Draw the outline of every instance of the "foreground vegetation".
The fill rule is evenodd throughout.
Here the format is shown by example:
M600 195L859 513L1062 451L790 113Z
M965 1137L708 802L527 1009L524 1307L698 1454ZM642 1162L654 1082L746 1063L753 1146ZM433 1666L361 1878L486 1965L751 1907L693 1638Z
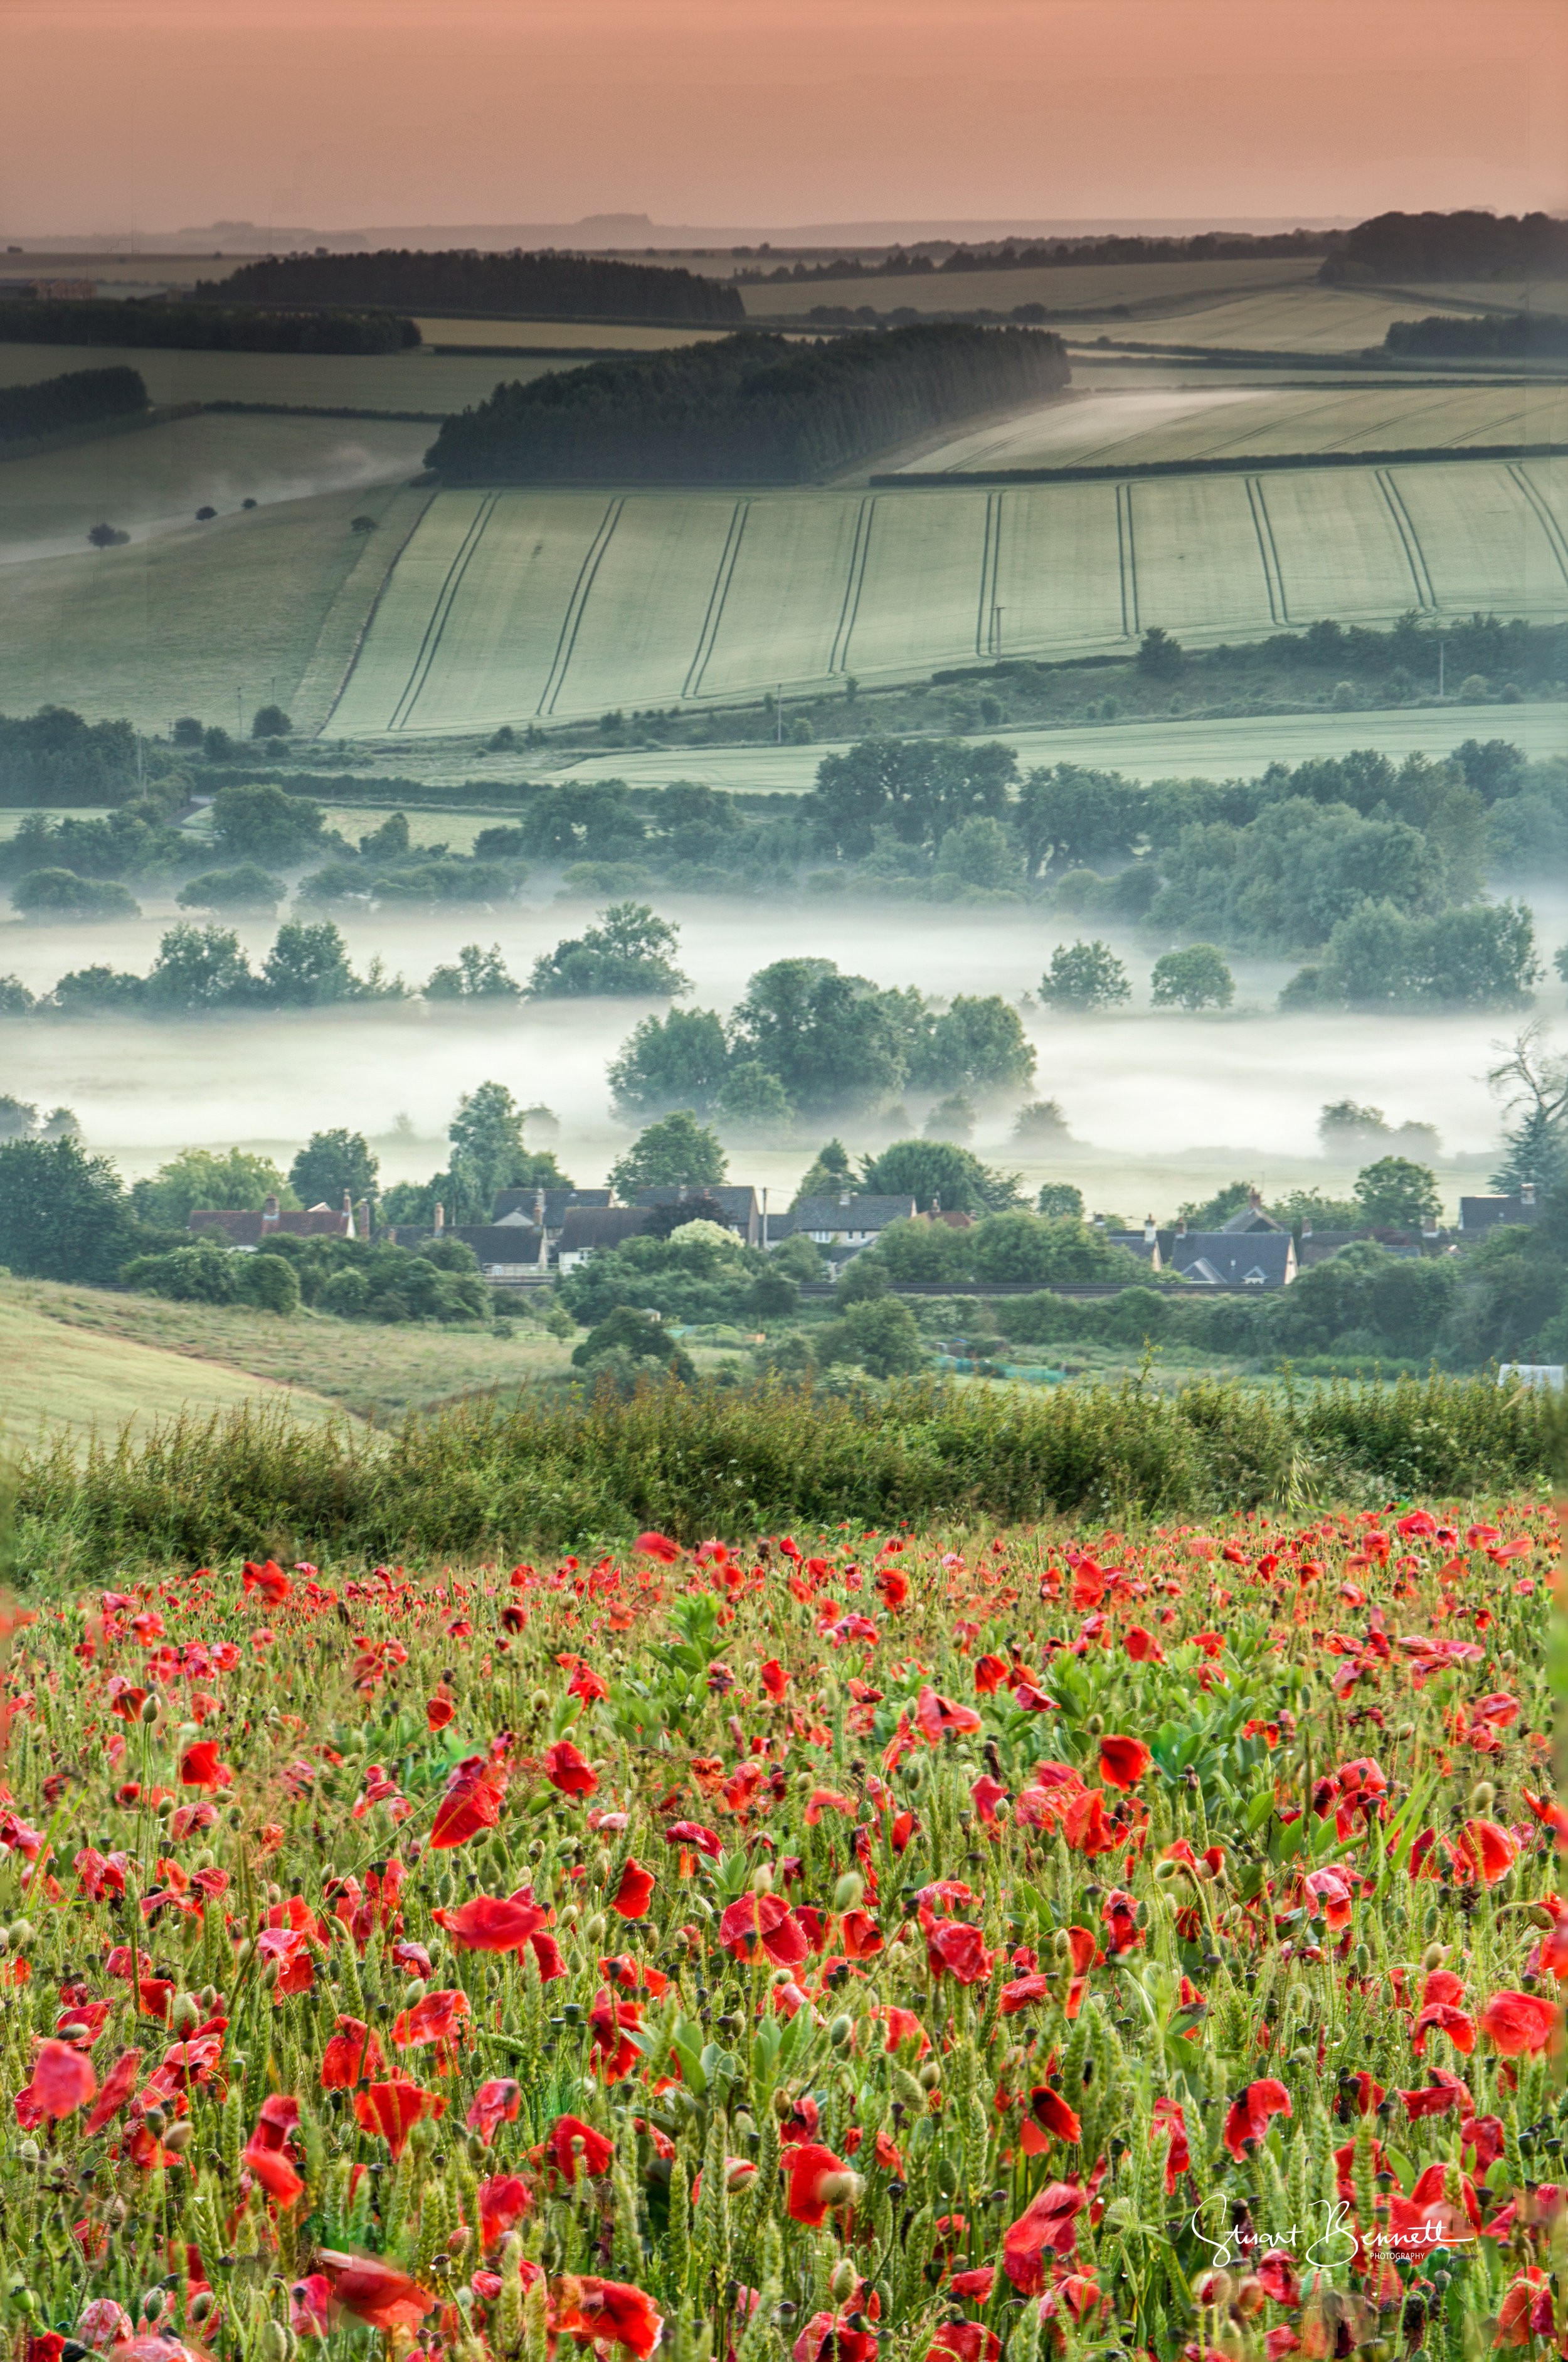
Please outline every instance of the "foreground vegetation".
M564 2353L875 2362L880 2351L975 2362L1128 2352L1365 2356L1555 2345L1559 2003L1563 1938L1541 1606L1558 1537L1528 1490L1493 1513L1440 1485L1427 1507L1222 1517L1207 1528L953 1524L925 1533L861 1516L689 1551L657 1528L587 1559L410 1567L183 1553L90 1603L52 1596L12 1639L4 1895L15 2108L0 2315L17 2351L47 2362L105 2348L128 2361L415 2352L427 2362Z

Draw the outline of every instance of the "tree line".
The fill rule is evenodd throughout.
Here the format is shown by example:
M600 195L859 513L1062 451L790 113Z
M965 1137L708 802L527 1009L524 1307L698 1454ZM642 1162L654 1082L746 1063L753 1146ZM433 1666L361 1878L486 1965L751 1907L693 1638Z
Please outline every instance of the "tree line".
M1326 283L1372 278L1480 280L1494 278L1561 277L1568 273L1568 223L1539 211L1517 216L1471 210L1414 214L1392 210L1361 222L1337 238L1317 276Z
M692 483L733 480L788 482L823 473L911 433L1012 400L1048 393L1066 384L1070 372L1061 339L1031 329L988 330L940 323L805 345L752 333L662 354L610 359L522 383L503 384L480 407L445 420L426 462L448 480L530 482L581 479Z
M0 444L50 435L69 428L141 413L148 407L147 389L138 372L127 366L70 372L34 383L0 389Z
M367 355L392 353L420 345L420 333L414 321L382 313L301 311L293 313L161 300L55 300L25 298L0 301L0 341L144 348Z
M1390 322L1384 339L1386 350L1403 357L1436 356L1460 358L1558 359L1568 355L1568 317L1538 312L1463 315L1432 315L1415 321Z
M269 257L243 264L223 281L197 281L194 294L205 302L358 308L361 306L542 317L594 317L721 324L745 317L738 290L679 266L645 264L560 252L382 249L369 253Z
M923 248L898 248L878 261L857 255L836 256L822 261L745 268L734 274L741 284L803 283L847 278L903 278L947 273L1195 260L1287 259L1325 254L1331 249L1337 234L1299 229L1284 233L1257 234L1206 232L1187 236L1109 236L959 246L944 253Z

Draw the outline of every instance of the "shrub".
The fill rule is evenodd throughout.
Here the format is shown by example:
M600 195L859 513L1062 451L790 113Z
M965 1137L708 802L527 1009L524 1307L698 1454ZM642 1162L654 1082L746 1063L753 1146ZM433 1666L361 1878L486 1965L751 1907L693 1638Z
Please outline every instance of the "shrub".
M24 915L45 919L95 919L139 915L139 906L127 887L117 881L83 878L66 868L50 867L31 871L18 879L12 889L12 905Z
M1219 949L1210 944L1199 944L1163 955L1155 963L1152 976L1152 999L1155 1006L1176 1005L1190 1011L1208 1007L1230 1007L1234 996L1234 979Z
M226 911L265 911L270 916L287 890L283 882L255 863L245 863L232 869L206 871L186 881L175 897L182 909Z
M1058 944L1053 953L1050 966L1039 988L1042 999L1059 1008L1080 1011L1107 1007L1130 999L1132 987L1123 965L1101 940L1085 943L1081 939L1072 945Z

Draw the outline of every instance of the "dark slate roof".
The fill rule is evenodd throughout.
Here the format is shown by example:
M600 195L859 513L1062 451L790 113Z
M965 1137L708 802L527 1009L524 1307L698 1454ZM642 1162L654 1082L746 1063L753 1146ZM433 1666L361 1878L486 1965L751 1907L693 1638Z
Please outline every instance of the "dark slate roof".
M455 1238L470 1247L481 1264L538 1264L543 1233L537 1226L508 1224L447 1225L444 1235Z
M1288 1228L1265 1212L1260 1205L1248 1203L1220 1226L1221 1233L1248 1235L1263 1232L1281 1232Z
M1533 1223L1540 1210L1538 1198L1528 1202L1516 1195L1490 1195L1486 1196L1462 1196L1460 1199L1460 1230L1467 1234L1481 1232L1500 1225Z
M491 1208L491 1221L498 1221L506 1215L520 1211L531 1220L536 1219L539 1198L543 1195L546 1226L551 1229L558 1228L565 1210L571 1206L608 1208L612 1200L609 1187L580 1189L562 1186L541 1189L533 1186L504 1188L496 1192Z
M833 1232L878 1231L900 1220L913 1218L916 1201L910 1196L860 1195L850 1193L846 1201L838 1196L821 1196L802 1200L779 1220L776 1236L781 1238L795 1232L823 1231Z
M1153 1240L1147 1238L1141 1228L1137 1231L1110 1231L1106 1234L1108 1243L1116 1245L1149 1263L1157 1269L1161 1267L1164 1260L1157 1237Z
M1190 1275L1202 1284L1233 1286L1250 1285L1284 1286L1293 1255L1293 1239L1288 1231L1234 1232L1190 1232L1172 1239L1171 1263L1178 1274Z
M646 1232L649 1227L651 1209L643 1208L569 1207L565 1210L558 1244L562 1255L616 1246L627 1239Z
M323 1205L302 1211L282 1211L263 1228L263 1215L259 1209L196 1209L190 1214L187 1226L194 1232L222 1232L232 1245L256 1245L264 1235L345 1235L348 1226L348 1217Z

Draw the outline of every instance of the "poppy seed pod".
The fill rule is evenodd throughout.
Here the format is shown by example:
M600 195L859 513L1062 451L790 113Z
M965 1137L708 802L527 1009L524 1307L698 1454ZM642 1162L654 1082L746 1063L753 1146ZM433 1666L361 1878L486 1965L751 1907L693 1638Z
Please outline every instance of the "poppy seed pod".
M771 1866L764 1862L754 1871L750 1882L751 1893L759 1896L769 1894L773 1891L774 1878Z
M139 1718L142 1724L149 1726L156 1721L161 1709L161 1705L156 1692L149 1692L143 1701L139 1712Z
M193 2324L198 2324L206 2319L217 2301L215 2293L210 2288L200 2288L193 2291L189 2300L186 2309L187 2319Z
M1430 1942L1423 1952L1421 1967L1428 1974L1441 1968L1449 1957L1452 1947Z

